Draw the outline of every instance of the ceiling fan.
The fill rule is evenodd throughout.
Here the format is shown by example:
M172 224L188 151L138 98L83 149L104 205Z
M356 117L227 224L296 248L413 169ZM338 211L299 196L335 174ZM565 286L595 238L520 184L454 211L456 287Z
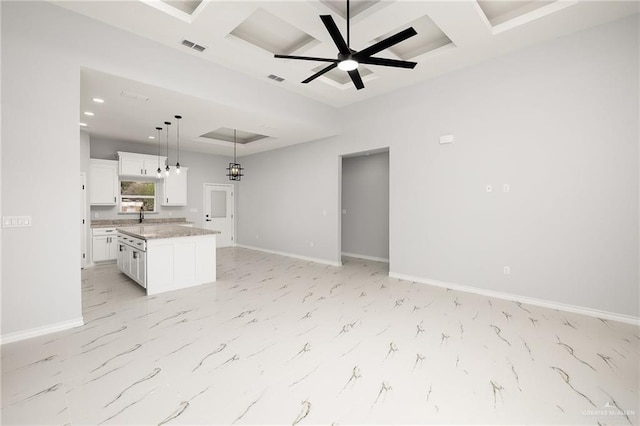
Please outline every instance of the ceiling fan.
M350 29L349 0L347 0L347 36L346 43L338 29L334 20L331 15L320 15L320 17L338 49L338 54L336 59L301 56L296 56L275 54L274 57L279 58L325 62L330 62L331 64L301 82L306 84L337 67L342 70L347 71L351 79L357 90L364 88L363 82L357 68L359 64L373 65L413 69L417 63L392 59L371 57L372 55L397 44L417 34L417 32L411 27L399 32L360 51L357 51L350 48Z

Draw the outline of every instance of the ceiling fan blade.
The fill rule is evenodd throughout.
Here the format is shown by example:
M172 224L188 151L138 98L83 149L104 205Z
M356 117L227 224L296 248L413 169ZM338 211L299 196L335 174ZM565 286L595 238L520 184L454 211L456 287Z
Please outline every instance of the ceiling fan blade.
M315 74L301 82L307 84L308 83L320 76L333 69L337 67L337 63L333 63L324 68Z
M355 86L357 90L363 89L365 87L362 80L360 75L357 69L353 69L355 70L348 71L348 73Z
M416 62L404 61L392 59L368 57L363 59L359 59L358 62L364 64L383 66L413 69L417 64Z
M362 50L358 52L353 56L356 61L361 61L361 60L379 52L405 40L417 34L417 32L411 27L410 27L377 43Z
M338 59L325 58L311 57L301 56L297 56L283 55L275 54L274 57L277 58L291 59L300 60L308 60L313 61L328 62L332 62L336 63L339 62Z
M340 53L347 55L351 53L351 52L335 23L335 22L331 15L321 15L320 17L326 28L332 38Z

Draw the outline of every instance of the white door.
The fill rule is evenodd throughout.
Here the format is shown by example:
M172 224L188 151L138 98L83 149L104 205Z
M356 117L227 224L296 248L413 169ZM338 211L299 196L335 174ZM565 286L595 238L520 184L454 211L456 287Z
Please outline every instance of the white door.
M234 186L231 184L204 184L204 228L221 232L216 237L216 243L217 247L227 247L235 244L234 207Z
M80 180L81 194L80 198L81 206L81 216L80 220L81 230L81 268L85 268L87 263L87 245L86 220L87 222L86 213L86 177L84 173L80 173Z

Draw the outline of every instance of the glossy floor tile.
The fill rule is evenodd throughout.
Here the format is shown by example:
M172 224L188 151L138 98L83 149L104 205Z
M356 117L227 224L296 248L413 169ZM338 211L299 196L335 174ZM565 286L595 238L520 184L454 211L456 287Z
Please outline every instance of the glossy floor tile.
M218 282L151 297L110 264L83 271L84 327L2 346L2 424L137 424L588 424L592 425L639 424L639 363L640 331L635 326L388 278L387 264L350 259L339 268L238 248L218 250Z

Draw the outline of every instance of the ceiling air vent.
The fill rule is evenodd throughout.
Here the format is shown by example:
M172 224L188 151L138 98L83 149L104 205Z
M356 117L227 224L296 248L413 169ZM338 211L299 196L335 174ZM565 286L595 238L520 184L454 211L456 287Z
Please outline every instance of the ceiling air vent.
M124 90L122 91L121 92L121 96L131 99L138 100L146 102L150 100L148 96L141 94Z
M197 51L199 52L203 52L206 48L205 46L199 45L191 41L184 39L181 43L182 45Z
M277 82L281 82L284 81L284 78L278 76L273 74L271 74L267 77Z

